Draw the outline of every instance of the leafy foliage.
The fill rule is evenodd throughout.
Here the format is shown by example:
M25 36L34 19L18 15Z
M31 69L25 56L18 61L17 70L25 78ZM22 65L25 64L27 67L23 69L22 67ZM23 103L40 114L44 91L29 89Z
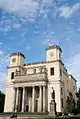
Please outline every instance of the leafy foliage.
M72 110L75 106L74 102L75 104L75 99L74 101L73 96L71 92L69 92L69 96L67 96L67 101L66 99L67 104L68 112L72 113Z
M78 91L76 94L78 99L77 100L77 108L80 114L80 87Z
M5 96L0 90L0 113L2 113L4 109L4 104Z

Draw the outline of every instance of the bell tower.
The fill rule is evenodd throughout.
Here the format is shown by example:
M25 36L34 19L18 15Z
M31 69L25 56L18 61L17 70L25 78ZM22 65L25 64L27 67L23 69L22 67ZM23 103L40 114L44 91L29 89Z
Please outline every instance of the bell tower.
M51 61L56 60L54 61L58 60L61 60L61 54L62 50L61 49L58 45L53 45L55 46L50 46L46 48L46 61Z
M24 58L25 58L23 54L19 52L17 53L12 53L10 56L10 62L8 68L8 74L7 81L6 92L5 103L4 112L13 112L14 108L14 104L13 106L15 91L14 84L15 76L15 72L18 71L21 73L23 73L24 65Z
M22 74L23 73L24 63L24 58L25 58L23 54L19 52L17 53L12 53L10 56L10 62L8 68L8 81L11 82L12 82L13 79L14 81L15 72L17 71L21 73Z
M12 53L10 56L10 62L9 67L18 66L19 66L23 67L24 65L24 58L25 58L23 54L19 52L17 53Z

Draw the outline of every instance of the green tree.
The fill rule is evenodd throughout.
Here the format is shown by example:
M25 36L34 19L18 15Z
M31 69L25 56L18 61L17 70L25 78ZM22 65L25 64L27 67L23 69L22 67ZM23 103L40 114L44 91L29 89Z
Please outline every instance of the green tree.
M67 104L68 112L72 113L70 112L72 112L73 104L73 100L74 102L73 96L71 92L69 92L69 96L67 96Z
M76 92L77 100L77 108L80 114L80 87L77 93Z
M2 113L4 109L4 104L5 96L0 90L0 113Z

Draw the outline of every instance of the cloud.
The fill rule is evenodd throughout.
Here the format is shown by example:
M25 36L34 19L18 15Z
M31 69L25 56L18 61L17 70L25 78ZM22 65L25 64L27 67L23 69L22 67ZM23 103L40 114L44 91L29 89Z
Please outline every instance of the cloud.
M5 11L9 13L11 13L18 16L25 17L27 19L31 20L33 22L37 17L42 15L45 16L46 16L49 11L51 11L52 7L53 9L56 2L54 1L56 0L0 0L0 8Z
M80 53L78 51L78 53L68 59L67 65L66 65L68 68L69 73L71 73L77 80L77 84L79 85L77 85L79 89L80 85Z
M15 1L11 0L0 0L0 8L2 8L2 9L7 11L8 12L16 13L22 16L28 15L28 12L30 16L31 15L32 17L32 13L35 14L36 12L36 10L38 6L38 2L37 2L33 0L13 0Z
M0 45L3 45L2 41L1 43L0 41Z
M0 71L0 90L5 93L6 85L7 75L5 73L1 73Z
M80 27L76 30L79 32L80 32Z
M58 46L59 42L56 38L55 40L54 32L48 32L44 33L44 35L45 37L43 42L41 43L46 46L50 46L56 44L57 44Z
M32 47L31 46L29 43L26 47L26 50L29 51L30 51Z
M5 71L7 68L9 61L9 54L7 54L4 52L2 52L0 56L0 72L5 72Z
M61 17L68 18L72 16L72 15L78 11L80 11L80 3L77 3L72 6L66 5L60 7L59 10L60 14L58 15Z
M0 55L4 54L4 51L0 50Z
M7 76L6 71L7 71L7 67L9 62L9 54L7 54L3 51L0 51L1 52L0 57L0 90L3 92L5 92L5 88Z

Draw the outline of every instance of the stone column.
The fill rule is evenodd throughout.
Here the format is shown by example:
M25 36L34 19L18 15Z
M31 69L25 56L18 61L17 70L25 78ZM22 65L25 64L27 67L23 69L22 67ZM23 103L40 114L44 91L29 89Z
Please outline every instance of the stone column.
M14 92L13 103L13 111L15 111L16 99L16 88L14 88Z
M45 91L45 86L43 86L43 112L45 112L45 105L46 107L45 102L45 98L46 94L45 96L46 92L45 94L46 89Z
M16 97L16 102L15 111L18 111L18 105L19 93L19 87L17 88Z
M34 112L35 104L35 87L33 87L32 94L32 112Z
M22 99L22 112L24 112L24 105L25 101L24 103L25 99L25 87L23 87Z
M33 111L32 110L32 105L33 107L32 102L32 98L29 98L29 103L28 101L29 107L29 112Z
M39 86L39 97L38 108L38 112L41 112L42 110L42 88L43 87Z

